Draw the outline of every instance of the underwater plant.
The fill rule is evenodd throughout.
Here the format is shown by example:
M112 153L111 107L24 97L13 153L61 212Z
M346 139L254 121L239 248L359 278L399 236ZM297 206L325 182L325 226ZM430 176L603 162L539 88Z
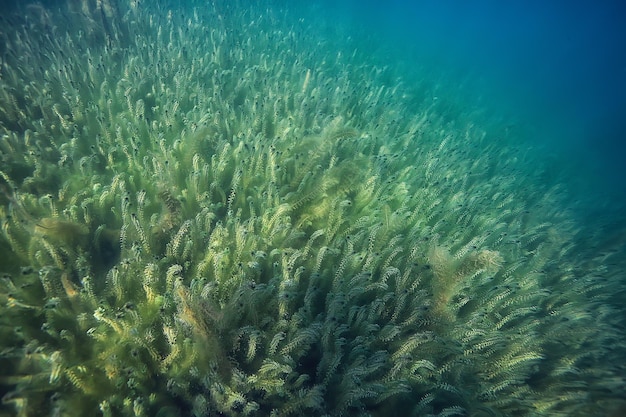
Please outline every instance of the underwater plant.
M2 32L2 76L0 80L0 170L2 234L0 241L0 384L3 416L240 416L605 415L623 406L624 315L615 298L624 292L623 246L597 238L595 247L580 242L584 230L564 208L565 192L558 182L545 182L534 156L520 157L515 138L492 141L503 130L474 114L451 112L424 86L406 86L401 69L385 65L385 54L360 53L367 40L330 36L319 16L259 2L194 2L175 10L166 5L87 0L54 10L33 6L4 21L14 30Z

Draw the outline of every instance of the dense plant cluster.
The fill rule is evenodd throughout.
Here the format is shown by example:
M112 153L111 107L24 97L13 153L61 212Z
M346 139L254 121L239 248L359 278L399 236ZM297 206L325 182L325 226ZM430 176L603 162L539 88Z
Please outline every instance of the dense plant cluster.
M290 11L262 5L242 7L231 1L182 9L86 0L54 11L35 4L25 8L22 16L4 18L0 90L0 174L2 230L0 241L0 387L3 396L1 416L210 416L565 415L603 415L617 409L623 384L623 314L616 310L611 298L623 291L623 254L597 236L594 248L580 244L580 228L561 206L562 187L546 184L532 157L517 148L500 127L472 125L473 113L456 113L428 88L410 87L393 68L381 65L384 57L362 53L359 39L331 39L315 14L297 20Z

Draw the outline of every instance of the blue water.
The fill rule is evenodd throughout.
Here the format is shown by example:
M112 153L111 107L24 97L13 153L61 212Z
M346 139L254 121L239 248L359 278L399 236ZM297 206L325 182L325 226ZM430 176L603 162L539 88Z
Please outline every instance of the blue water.
M365 27L384 41L394 44L416 63L450 75L447 79L453 87L456 78L469 106L483 106L487 112L500 113L524 132L523 140L545 147L561 165L556 169L573 169L571 187L580 192L579 198L594 192L594 197L614 206L624 204L626 192L626 4L616 1L507 1L484 0L470 2L450 1L422 1L418 2L394 0L383 4L373 1L346 3L341 6L330 6L329 11L351 21L353 28Z

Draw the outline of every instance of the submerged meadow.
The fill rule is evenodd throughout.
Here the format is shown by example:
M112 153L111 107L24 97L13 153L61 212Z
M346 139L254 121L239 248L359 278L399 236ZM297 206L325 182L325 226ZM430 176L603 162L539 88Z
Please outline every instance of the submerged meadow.
M47 8L35 3L3 17L0 33L0 273L0 416L354 416L575 416L608 415L623 410L625 341L624 336L624 242L603 227L582 225L568 208L567 184L505 124L461 105L443 80L395 62L365 34L351 38L316 12L254 2L192 2L184 9L165 4L82 0Z

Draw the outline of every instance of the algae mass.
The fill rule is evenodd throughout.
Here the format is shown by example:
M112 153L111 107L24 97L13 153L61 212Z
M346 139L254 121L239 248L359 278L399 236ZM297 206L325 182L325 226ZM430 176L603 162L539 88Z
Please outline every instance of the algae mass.
M426 416L606 416L624 406L624 313L616 302L624 293L624 241L606 239L601 229L593 236L567 212L565 189L505 125L457 105L427 74L397 65L365 35L348 37L313 10L266 2L189 2L186 8L159 2L86 0L48 7L33 3L1 18L0 173L2 234L0 240L0 385L3 416Z

